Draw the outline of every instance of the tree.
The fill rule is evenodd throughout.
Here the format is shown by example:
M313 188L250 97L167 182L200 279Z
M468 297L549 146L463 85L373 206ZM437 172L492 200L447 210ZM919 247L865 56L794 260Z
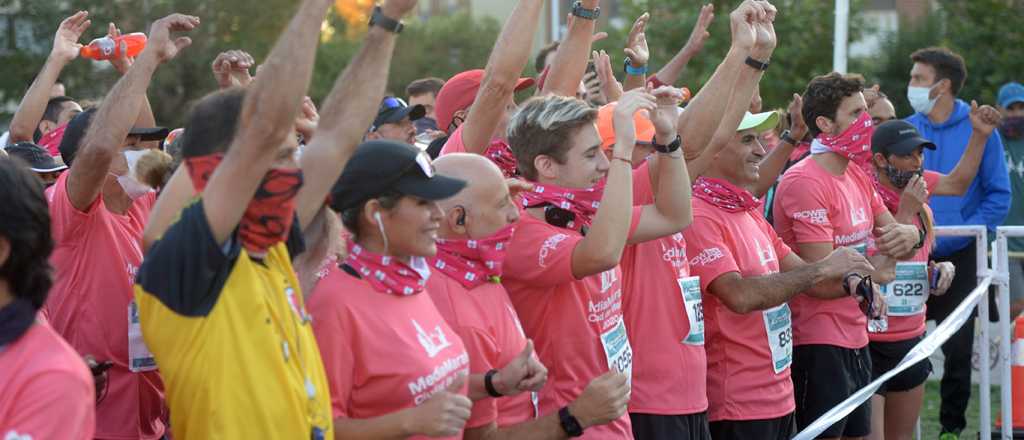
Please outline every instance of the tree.
M1024 40L1024 29L1016 24L1024 22L1024 2L1017 0L974 0L966 2L948 0L940 2L940 9L918 24L901 24L900 30L889 35L885 40L880 56L873 60L862 60L858 62L869 75L869 82L877 81L896 106L898 115L908 115L913 112L904 96L912 64L910 56L915 50L931 46L945 46L964 57L969 75L960 97L966 100L976 99L984 103L994 104L998 88L1007 82L1024 80L1024 58L1020 54L1020 42Z

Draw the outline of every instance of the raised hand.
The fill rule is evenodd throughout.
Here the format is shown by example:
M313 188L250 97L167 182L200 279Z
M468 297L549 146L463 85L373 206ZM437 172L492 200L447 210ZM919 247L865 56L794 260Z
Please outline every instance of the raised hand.
M970 118L973 129L986 137L990 135L1001 123L1002 117L998 110L989 105L979 106L976 101L972 101L971 105Z
M872 107L881 97L880 85L876 84L872 86L863 90L863 95L868 108Z
M616 79L609 55L603 50L599 52L593 51L593 57L597 73L601 84L602 91L606 99L609 103L618 101L623 93L623 85Z
M172 38L171 32L189 31L199 26L200 21L198 17L175 13L155 21L152 25L144 53L148 52L155 56L158 62L163 63L171 60L182 50L191 44L192 40L188 37L182 37Z
M471 413L472 401L460 392L466 381L465 375L461 375L443 391L438 392L432 396L424 403L414 409L413 432L431 437L449 437L459 435Z
M86 29L90 26L91 22L88 18L88 11L79 11L61 22L55 34L53 46L51 52L51 56L57 59L65 62L69 62L77 58L82 46L78 41Z
M916 215L927 201L929 196L925 180L920 174L912 178L902 192L899 203L898 212L907 215Z
M789 105L788 111L790 122L790 134L792 138L799 142L803 139L807 132L808 128L802 114L802 96L798 94L794 94L793 99Z
M656 98L645 89L635 89L623 94L616 107L613 113L613 126L616 137L616 144L626 148L631 152L636 143L636 138L634 116L638 111L645 110L649 112L655 110L657 106Z
M730 26L731 30L732 44L737 47L748 51L752 49L757 41L757 31L754 25L755 21L760 20L762 16L766 16L763 6L752 0L746 0L730 13Z
M646 26L650 17L649 13L644 12L634 23L629 34L624 52L634 67L639 67L647 65L649 58L649 51L645 33Z
M701 8L699 17L687 41L682 50L691 58L700 52L703 48L707 40L710 36L708 29L714 18L714 4L706 4Z
M128 70L134 62L134 57L129 57L121 50L115 52L120 55L109 60L110 64L122 75L126 74ZM109 23L107 37L115 39L122 35L120 29L113 23Z
M303 142L308 144L313 137L319 122L320 117L316 107L311 98L307 96L303 100L299 115L296 119L295 128L297 133L303 137Z
M395 19L399 19L404 16L415 8L418 2L417 0L387 0L382 7L382 11L385 16Z
M773 23L777 12L775 7L770 3L766 1L759 1L759 6L763 8L764 14L761 19L754 21L753 25L756 31L756 39L754 47L751 55L760 60L767 60L776 47L777 41L776 35Z
M676 130L676 123L678 119L678 106L684 100L686 95L683 89L667 86L663 86L655 89L647 91L656 98L657 107L650 114L650 119L655 127L658 137L668 137L675 138L674 134Z
M579 397L569 405L569 411L579 422L583 428L610 423L622 416L625 412L629 401L630 391L629 378L625 374L612 371L594 379L588 384Z
M249 69L255 66L255 61L251 55L244 51L240 50L230 50L219 54L211 64L211 68L220 88L237 87L246 87L253 79L249 71Z

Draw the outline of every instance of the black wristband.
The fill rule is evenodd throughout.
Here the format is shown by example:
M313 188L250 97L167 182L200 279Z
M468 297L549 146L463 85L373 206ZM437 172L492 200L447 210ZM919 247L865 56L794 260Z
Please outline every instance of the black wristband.
M578 421L569 411L568 406L561 408L558 413L561 427L566 434L570 437L579 437L583 435L583 429Z
M681 138L678 134L673 141L666 145L659 145L656 141L652 140L652 144L654 149L658 152L664 154L669 154L679 150L682 145Z
M376 6L373 11L369 24L371 26L377 26L388 31L398 34L404 29L404 25L401 21L393 19L384 15L380 6Z
M745 64L755 69L762 71L767 71L769 64L769 62L762 62L755 59L749 56L745 59Z
M790 130L785 130L780 136L780 140L783 142L796 146L799 142L791 136L791 134Z
M850 278L857 277L862 280L865 278L861 275L856 273L850 273L845 276L842 283L842 287L847 295L854 295L854 292L851 291Z
M493 376L498 373L498 369L492 369L485 374L484 381L485 387L487 392L491 397L498 398L504 396L493 386Z

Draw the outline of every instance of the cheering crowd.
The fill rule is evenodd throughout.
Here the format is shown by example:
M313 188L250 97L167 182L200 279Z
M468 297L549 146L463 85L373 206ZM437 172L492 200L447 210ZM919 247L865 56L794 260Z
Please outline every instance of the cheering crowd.
M177 13L154 21L141 54L110 59L121 78L97 106L69 98L59 80L62 69L78 57L90 14L80 11L60 23L50 55L11 120L0 164L0 439L433 438L502 439L787 439L898 363L923 338L926 320L943 320L975 286L975 246L967 239L935 239L935 225L1001 225L1010 209L1011 187L1002 141L1024 139L1024 86L1012 82L1000 90L998 108L956 99L968 76L963 58L942 47L915 51L906 95L916 113L900 121L890 98L855 74L830 73L812 78L785 110L761 111L759 87L777 44L773 23L787 16L767 1L746 0L728 14L730 49L695 95L676 84L687 62L700 54L716 12L705 5L687 44L656 73L649 71L645 13L630 29L620 83L609 54L593 50L600 0L576 1L564 40L531 54L544 0L518 0L484 68L411 83L404 99L385 92L395 43L418 0L385 0L374 12L360 48L319 106L307 97L321 25L332 1L305 0L260 65L242 48L221 53L210 65L220 87L193 106L182 129L158 128L146 94L155 73L187 50L201 18ZM921 410L928 360L896 376L820 438L910 439ZM946 343L941 418L944 438L955 438L966 425L973 323ZM519 78L534 55L538 78ZM122 36L110 23L108 37Z

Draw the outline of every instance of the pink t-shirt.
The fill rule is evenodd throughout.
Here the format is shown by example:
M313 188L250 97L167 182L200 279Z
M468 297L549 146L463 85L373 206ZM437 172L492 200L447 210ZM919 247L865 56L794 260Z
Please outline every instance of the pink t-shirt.
M779 273L780 262L792 252L757 211L731 213L716 207L701 199L694 198L693 203L694 221L684 232L692 274L698 276L703 291L708 382L709 420L754 420L781 417L794 411L793 385L790 376L791 348L786 320L790 315L785 304L767 310L740 314L734 312L707 290L711 283L724 274L735 272L746 278Z
M619 267L577 280L572 273L572 255L575 247L583 238L579 232L551 225L524 213L514 234L505 263L503 282L516 309L528 337L532 338L541 360L548 369L548 382L539 394L539 412L542 416L554 413L578 397L591 380L610 371L609 357L618 371L627 371L632 362L621 309L622 296L621 271ZM626 414L609 424L588 428L582 437L588 439L619 439L632 437L631 426ZM641 208L636 206L633 210L630 234L634 232L640 220Z
M423 404L433 395L446 389L459 375L469 373L469 357L461 339L447 324L426 292L407 296L399 296L376 291L369 284L333 264L326 277L319 282L309 298L308 307L313 317L313 328L320 350L329 384L334 418L370 419ZM465 394L468 388L464 385L460 391Z
M682 232L670 236L625 247L621 261L623 293L623 314L634 356L631 397L628 410L633 413L668 415L694 414L708 409L706 388L707 360L703 343L703 333L690 334L692 318L702 318L699 291L695 301L685 302L679 282L691 276ZM634 205L641 206L655 203L648 166L646 162L634 174Z
M462 340L469 354L471 374L484 374L492 369L500 369L509 364L525 347L526 339L517 315L505 290L502 285L488 282L470 290L443 272L434 271L427 284L427 290L440 313ZM471 418L467 421L466 428L476 428L496 422L498 426L514 425L535 418L535 412L529 391L514 396L497 399L487 398L474 402Z
M133 301L133 283L143 256L140 244L144 227L156 198L154 191L138 199L124 215L112 213L106 207L101 194L84 212L72 206L67 191L67 180L71 173L67 171L59 177L50 201L51 227L56 246L50 260L55 269L55 282L45 306L45 314L56 331L81 354L94 356L99 361L113 361L113 367L108 371L109 385L106 396L96 407L96 437L107 439L156 439L163 435L165 428L163 420L166 412L161 378L156 370L134 373L129 370L129 308ZM134 340L142 342L141 331Z
M836 176L824 170L812 156L791 168L784 176L774 201L775 223L777 232L790 247L795 248L800 244L819 243L831 243L834 247L849 246L866 255L868 239L872 236L876 217L887 211L870 178L860 167L850 164L842 176ZM794 345L824 344L853 349L864 347L868 343L866 318L855 298L849 296L831 300L818 299L804 294L799 294L790 301L793 314Z
M467 151L462 138L463 129L463 125L461 125L454 130L442 148L440 155L443 155L455 153L466 153Z
M926 330L926 301L930 291L923 288L919 291L913 291L909 293L922 296L923 305L919 313L905 316L891 315L887 317L888 329L884 332L869 332L870 341L888 342L901 341L917 337L923 335ZM911 260L898 263L897 273L904 272L903 268L911 264L923 265L927 269L930 253L935 241L934 232L930 227L928 231L929 235L923 247L917 251ZM928 191L932 193L938 184L942 174L926 170L923 174ZM869 243L869 256L877 253L873 239ZM886 296L895 295L895 288L891 285L886 287ZM920 217L914 216L914 223L919 229L923 227ZM925 204L922 211L927 212L927 217L932 217L930 206ZM895 304L890 300L890 306ZM930 275L930 271L925 272Z
M95 427L94 387L92 378L82 358L48 325L37 322L30 327L24 335L8 346L0 347L0 394L0 439L93 439Z

